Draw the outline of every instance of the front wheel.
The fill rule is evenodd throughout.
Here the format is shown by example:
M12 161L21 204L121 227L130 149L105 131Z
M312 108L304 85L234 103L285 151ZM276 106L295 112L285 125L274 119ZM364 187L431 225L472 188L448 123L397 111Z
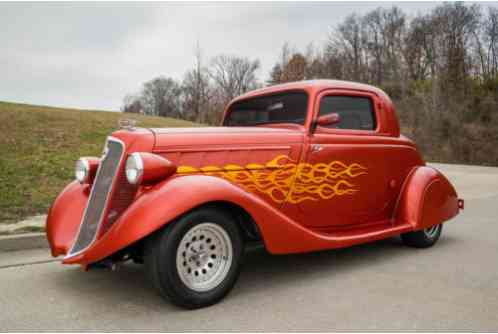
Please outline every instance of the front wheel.
M437 224L439 225L434 225L428 228L423 230L405 233L401 235L402 241L407 245L412 247L421 248L427 248L433 246L439 239L442 232L442 224Z
M176 305L192 309L211 305L222 299L232 288L238 278L243 250L242 239L238 228L231 216L224 212L213 208L201 208L185 215L172 225L160 232L154 238L150 240L146 251L145 262L147 272L150 278L163 297L167 297Z

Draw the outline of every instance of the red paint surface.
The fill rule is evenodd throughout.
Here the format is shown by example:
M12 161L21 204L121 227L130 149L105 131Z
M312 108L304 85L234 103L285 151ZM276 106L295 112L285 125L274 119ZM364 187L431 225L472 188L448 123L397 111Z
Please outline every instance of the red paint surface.
M90 157L85 158L87 159L89 166L89 173L88 182L89 184L93 183L98 167L98 166L100 163L100 158Z
M308 115L304 125L282 125L251 127L224 127L173 129L139 129L132 131L119 130L111 135L124 141L128 153L145 152L148 186L140 188L133 202L110 228L81 255L65 259L65 263L88 264L102 259L142 239L191 209L215 201L223 201L238 205L251 215L259 229L267 249L273 253L292 253L344 247L380 239L406 232L425 228L446 221L459 212L458 197L453 187L443 175L434 169L426 166L412 141L399 134L399 125L392 103L385 93L375 87L359 84L336 81L315 81L287 84L253 91L232 101L289 90L299 90L308 93ZM338 161L347 166L359 164L367 173L353 177L346 175L339 177L351 183L353 191L324 199L331 194L327 191L312 193L313 199L292 201L299 178L292 178L288 188L279 189L279 196L272 196L263 189L250 188L236 181L238 177L254 177L261 166L265 166L278 156L286 156L293 166L309 166L320 171L320 165ZM333 94L367 96L373 100L377 119L377 129L370 131L331 129L312 125L317 117L320 98ZM76 236L88 196L88 188L73 182L58 197L50 210L47 220L47 235L54 255L66 254ZM163 180L161 172L186 166L198 172L174 175ZM238 175L220 173L213 175L202 171L206 168L227 168ZM263 168L265 174L271 175L272 166ZM171 162L167 167L161 157ZM334 177L329 181L334 185Z
M177 166L167 159L164 158L159 155L145 152L141 152L140 155L142 160L143 166L143 174L139 181L143 185L149 185L154 184L172 175L176 172Z

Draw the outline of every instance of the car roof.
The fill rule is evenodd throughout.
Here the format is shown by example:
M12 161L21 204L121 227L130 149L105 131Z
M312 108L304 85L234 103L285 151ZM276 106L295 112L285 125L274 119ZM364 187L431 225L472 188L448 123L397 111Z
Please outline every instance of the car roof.
M331 80L319 79L317 80L309 80L285 83L257 89L241 95L233 100L231 103L244 99L257 96L293 90L303 90L308 91L313 90L320 91L326 89L348 89L372 92L380 96L386 95L383 91L376 87L369 85L355 82L338 80Z
M380 100L384 102L384 107L381 114L382 119L381 124L382 128L381 131L395 137L399 136L400 132L399 123L398 119L396 115L394 106L390 98L383 90L371 85L354 82L338 80L333 80L319 79L317 80L311 80L292 82L257 89L244 94L232 100L226 107L223 114L223 120L225 119L228 111L234 103L249 98L270 94L292 91L303 91L312 96L324 90L331 89L354 90L372 93L378 96Z

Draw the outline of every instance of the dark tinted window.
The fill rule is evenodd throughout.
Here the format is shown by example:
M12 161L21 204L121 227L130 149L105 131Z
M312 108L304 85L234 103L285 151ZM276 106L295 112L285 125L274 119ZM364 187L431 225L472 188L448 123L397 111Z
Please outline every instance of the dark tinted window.
M340 122L329 126L331 128L348 129L365 130L374 130L376 127L376 123L375 116L371 99L367 97L345 96L326 96L321 99L320 108L320 115L326 115L332 113L337 113L340 117Z
M263 124L278 123L291 123L304 124L307 112L307 102L308 98L306 93L298 92L288 92L290 93L279 94L253 98L241 101L234 104L230 109L224 124L230 126L247 126Z

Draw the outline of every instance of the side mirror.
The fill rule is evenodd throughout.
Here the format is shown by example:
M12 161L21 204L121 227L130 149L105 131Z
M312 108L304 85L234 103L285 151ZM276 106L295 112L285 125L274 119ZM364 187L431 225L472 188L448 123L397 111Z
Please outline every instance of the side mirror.
M316 125L321 126L327 126L339 123L341 119L340 120L340 115L336 113L332 113L318 117L317 122L316 120Z

